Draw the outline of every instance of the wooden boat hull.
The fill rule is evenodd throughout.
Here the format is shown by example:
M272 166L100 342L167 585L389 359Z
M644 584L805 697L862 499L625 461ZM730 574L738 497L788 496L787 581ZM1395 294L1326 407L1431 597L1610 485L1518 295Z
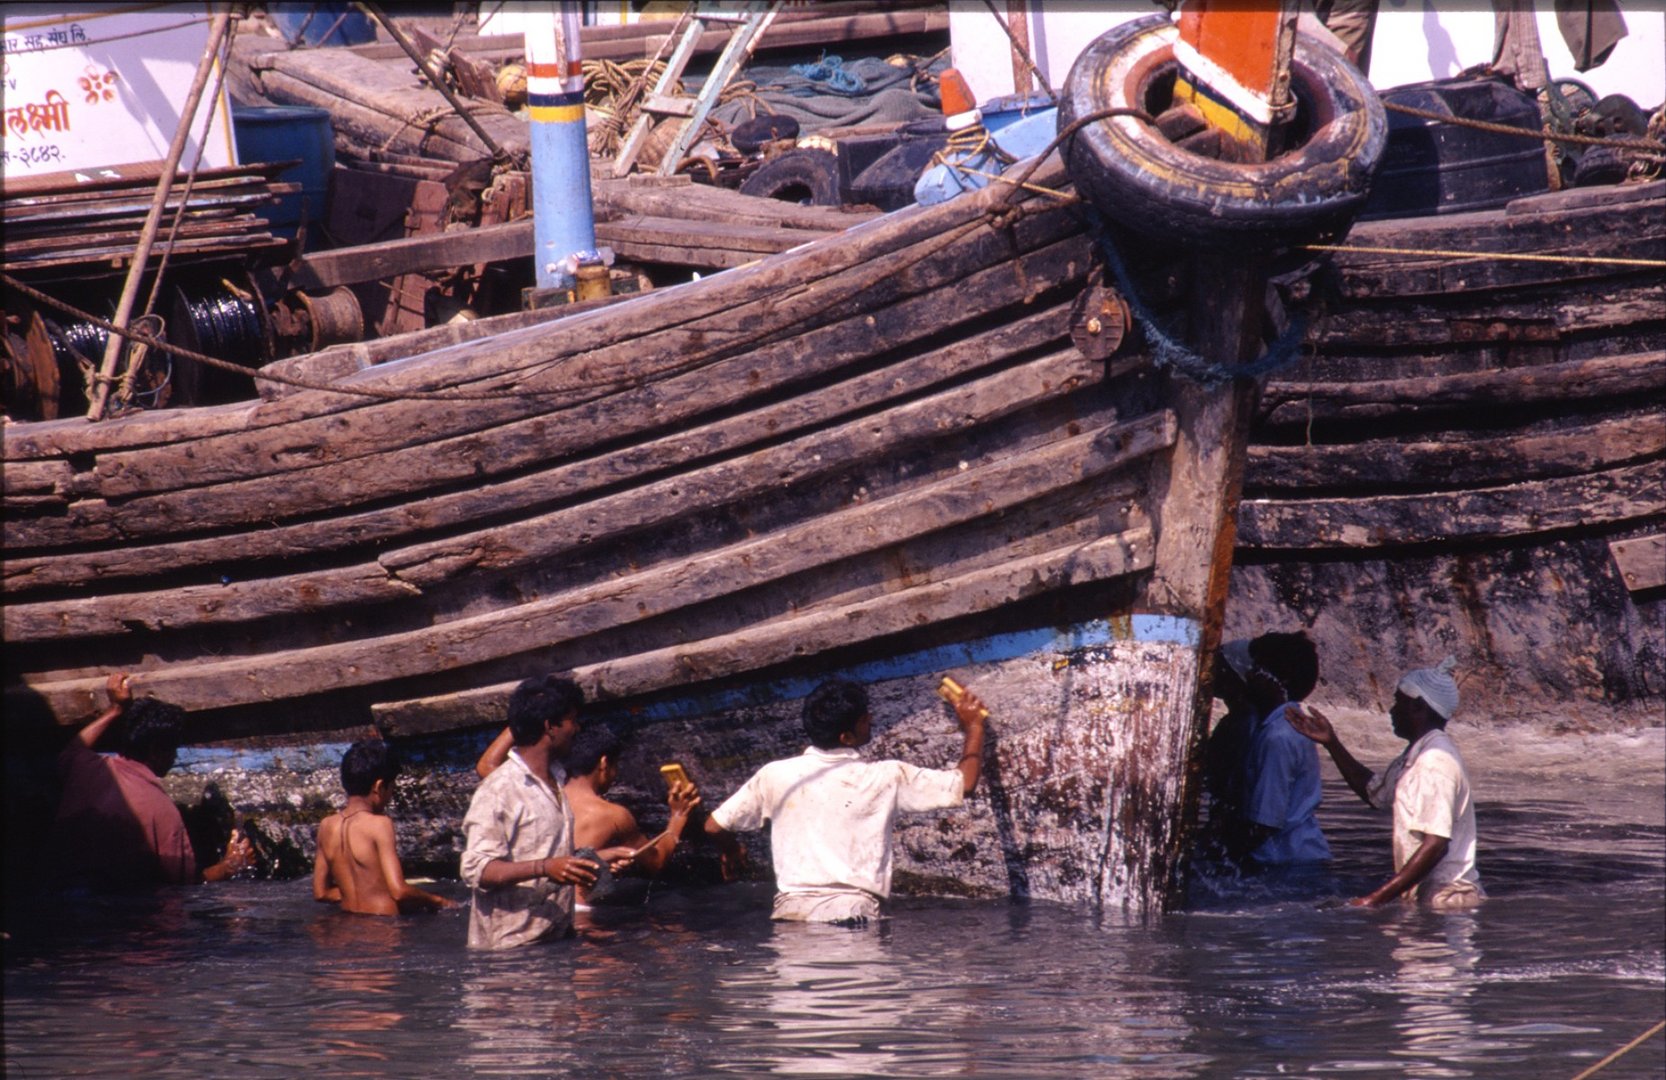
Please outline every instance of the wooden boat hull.
M514 682L552 669L571 670L604 710L624 718L695 694L741 693L746 709L719 708L692 726L651 725L646 745L689 758L714 793L801 738L793 695L768 686L878 663L881 695L899 702L895 743L931 745L945 719L929 668L946 647L974 660L963 672L1006 708L995 767L1010 782L927 862L972 889L1151 907L1173 883L1187 747L1194 740L1202 617L1147 600L1160 568L1156 531L1180 430L1165 382L1139 354L1090 360L1069 344L1069 310L1087 277L1091 249L1068 205L1028 195L1014 218L1000 192L945 206L911 210L704 282L368 369L343 384L421 394L456 387L474 398L365 398L318 391L223 408L6 428L5 613L9 692L70 720L95 708L109 668L134 670L137 688L187 707L199 741L296 732L330 739L371 719L399 738L497 723ZM1106 826L1119 799L1168 809L1160 829L1129 834L1139 856L1108 858ZM1125 629L1092 648L1033 643L1110 615ZM1147 641L1132 629L1145 614L1180 616L1186 631ZM1139 737L1115 745L1107 733L1115 714ZM700 750L707 728L746 743ZM1014 633L1033 647L990 651L987 642ZM966 844L982 852L978 869L953 867ZM1208 562L1211 543L1175 562Z
M1658 724L1666 688L1666 595L1643 545L1666 529L1666 181L1533 196L1498 211L1357 224L1337 258L1339 299L1314 332L1312 354L1272 379L1264 394L1246 465L1227 632L1236 635L1278 626L1306 625L1320 644L1324 696L1369 707L1385 707L1401 663L1453 653L1461 659L1466 715L1500 721L1554 722L1575 729ZM1631 546L1643 557L1628 581L1624 559ZM1453 250L1497 254L1481 261L1453 258ZM1364 248L1414 249L1423 255L1371 252Z

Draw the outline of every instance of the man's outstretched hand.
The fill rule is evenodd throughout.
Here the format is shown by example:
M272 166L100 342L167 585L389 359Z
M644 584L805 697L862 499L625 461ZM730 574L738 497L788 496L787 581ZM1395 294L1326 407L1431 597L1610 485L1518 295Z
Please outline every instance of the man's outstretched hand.
M1285 719L1296 731L1317 743L1328 746L1337 739L1333 725L1324 714L1311 706L1298 704L1285 711Z

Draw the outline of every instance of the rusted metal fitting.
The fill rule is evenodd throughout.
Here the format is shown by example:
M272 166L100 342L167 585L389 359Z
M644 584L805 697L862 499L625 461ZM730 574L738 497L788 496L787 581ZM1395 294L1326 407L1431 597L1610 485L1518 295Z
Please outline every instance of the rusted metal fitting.
M1073 305L1070 320L1070 335L1077 349L1088 359L1103 361L1115 354L1125 341L1132 323L1132 314L1124 298L1116 290L1097 282L1084 290Z

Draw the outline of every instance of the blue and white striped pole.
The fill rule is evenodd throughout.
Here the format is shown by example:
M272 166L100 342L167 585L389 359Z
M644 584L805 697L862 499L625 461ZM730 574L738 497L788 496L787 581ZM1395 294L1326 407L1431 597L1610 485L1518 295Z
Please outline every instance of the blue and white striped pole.
M559 17L551 4L547 10L529 12L525 38L532 173L536 279L539 289L574 289L578 264L602 259L596 245L584 107L584 82L581 65L580 16L578 3L561 3Z

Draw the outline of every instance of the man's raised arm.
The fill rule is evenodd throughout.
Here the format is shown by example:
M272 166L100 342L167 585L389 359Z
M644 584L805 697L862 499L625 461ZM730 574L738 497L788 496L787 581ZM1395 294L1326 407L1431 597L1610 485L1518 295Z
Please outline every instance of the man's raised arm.
M1368 805L1372 803L1368 788L1374 774L1372 770L1357 761L1342 743L1329 719L1315 708L1304 704L1286 710L1285 718L1296 731L1325 747L1346 783Z
M958 766L964 778L963 795L969 796L973 793L981 774L981 767L984 750L986 720L989 711L970 690L962 693L955 705L955 710L963 735L963 751Z

